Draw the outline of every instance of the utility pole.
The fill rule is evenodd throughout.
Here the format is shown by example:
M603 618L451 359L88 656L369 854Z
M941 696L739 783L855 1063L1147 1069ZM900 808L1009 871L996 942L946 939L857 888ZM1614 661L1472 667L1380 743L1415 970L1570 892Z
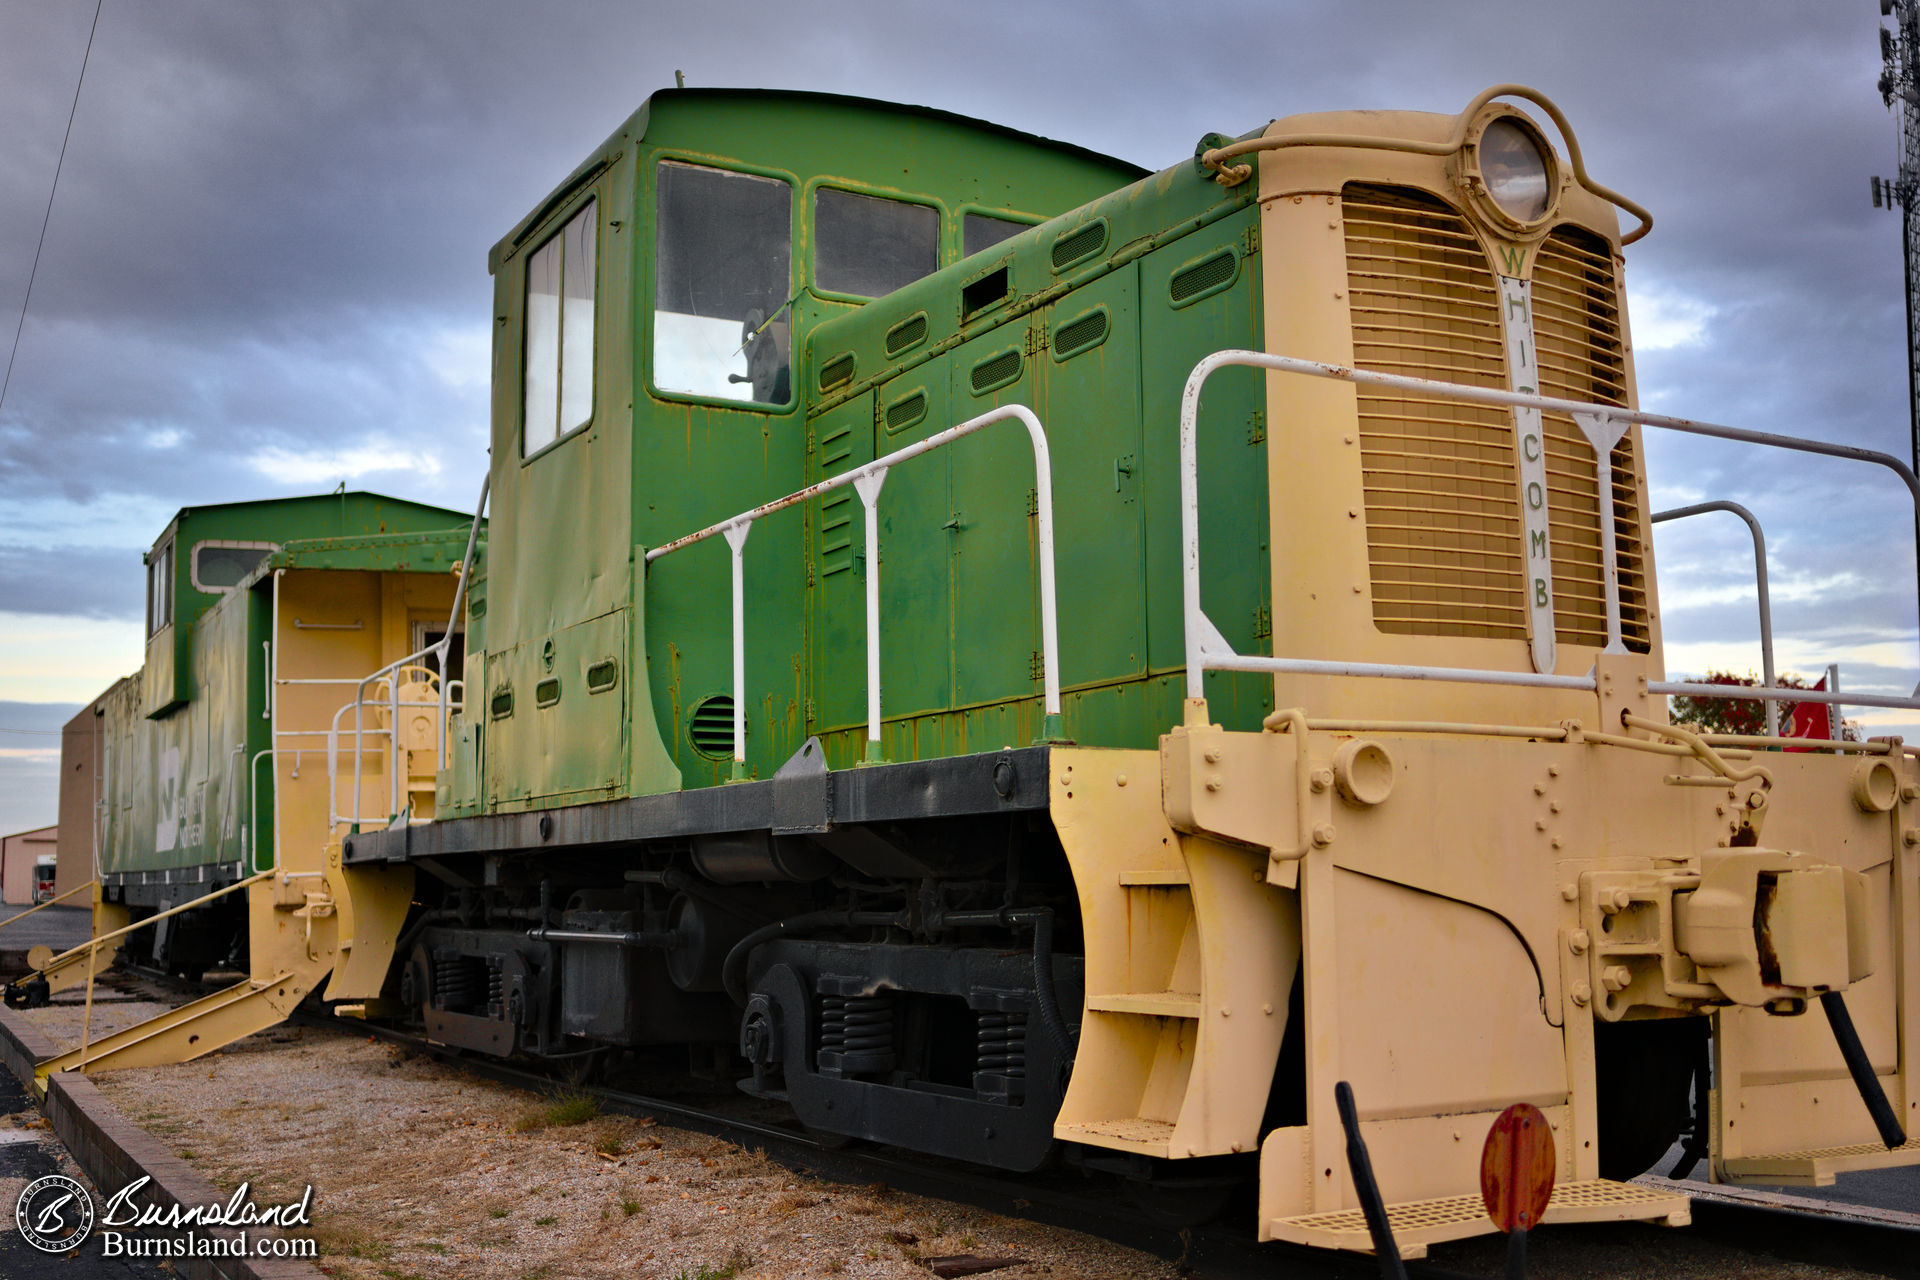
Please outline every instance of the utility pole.
M1886 105L1896 116L1900 148L1898 177L1891 180L1875 175L1870 183L1874 206L1901 212L1907 331L1911 453L1916 470L1920 470L1920 326L1920 299L1916 298L1915 258L1920 251L1920 0L1878 0L1882 17L1892 19L1893 27L1880 26L1879 37L1884 67L1877 86Z

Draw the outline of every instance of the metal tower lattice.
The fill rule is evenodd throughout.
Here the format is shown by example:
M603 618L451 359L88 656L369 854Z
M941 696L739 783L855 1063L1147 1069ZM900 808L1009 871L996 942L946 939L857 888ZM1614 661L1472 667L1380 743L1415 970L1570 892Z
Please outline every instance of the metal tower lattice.
M1896 116L1900 149L1898 176L1892 180L1876 176L1870 181L1874 206L1901 210L1908 346L1907 355L1912 446L1916 469L1920 471L1920 297L1916 296L1916 261L1920 259L1920 0L1879 0L1882 17L1892 19L1892 29L1884 25L1878 29L1884 68L1877 85L1885 103Z

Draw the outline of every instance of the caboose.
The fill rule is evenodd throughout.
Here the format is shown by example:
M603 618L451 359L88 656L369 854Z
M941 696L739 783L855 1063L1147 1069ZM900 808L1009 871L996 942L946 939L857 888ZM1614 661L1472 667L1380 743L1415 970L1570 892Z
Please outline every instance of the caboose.
M547 1055L585 1070L614 1053L682 1043L728 1050L746 1091L787 1104L807 1126L1014 1170L1068 1158L1167 1194L1257 1176L1262 1237L1364 1248L1333 1088L1350 1081L1391 1215L1407 1249L1487 1229L1475 1187L1482 1135L1511 1102L1540 1106L1553 1128L1560 1183L1546 1221L1687 1220L1686 1198L1628 1183L1690 1129L1721 1179L1798 1183L1918 1159L1920 1004L1920 772L1897 739L1782 754L1775 739L1711 739L1670 723L1652 543L1641 431L1688 426L1637 409L1621 252L1651 221L1588 174L1571 126L1541 94L1503 85L1454 114L1351 112L1284 118L1149 175L1085 151L936 112L812 94L676 90L657 94L496 247L490 537L467 579L464 685L428 822L396 805L281 863L326 887L257 903L256 935L300 909L354 960L327 993L482 1053Z

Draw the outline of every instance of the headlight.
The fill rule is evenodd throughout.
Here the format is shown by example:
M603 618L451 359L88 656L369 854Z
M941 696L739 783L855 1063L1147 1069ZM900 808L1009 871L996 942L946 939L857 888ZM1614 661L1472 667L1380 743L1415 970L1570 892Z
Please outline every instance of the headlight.
M1531 132L1510 119L1498 119L1487 126L1479 143L1479 166L1490 197L1503 213L1521 223L1535 223L1546 214L1550 202L1549 163L1539 143Z

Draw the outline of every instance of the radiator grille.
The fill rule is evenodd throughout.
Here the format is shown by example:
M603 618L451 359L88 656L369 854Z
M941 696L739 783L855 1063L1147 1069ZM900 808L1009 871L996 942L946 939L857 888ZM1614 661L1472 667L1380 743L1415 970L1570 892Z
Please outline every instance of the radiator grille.
M1526 636L1525 578L1511 412L1360 386L1358 402L1375 623L1383 632L1520 639ZM1471 229L1453 209L1418 192L1352 186L1343 195L1355 360L1361 368L1504 389L1507 378L1495 274ZM1542 246L1532 287L1543 394L1623 405L1626 386L1612 258L1603 240L1563 227ZM1591 452L1570 417L1545 417L1557 636L1564 642L1599 646L1605 637L1596 479ZM1631 441L1623 441L1614 454L1614 495L1624 637L1629 647L1644 652L1649 637Z
M1626 379L1613 256L1605 242L1575 228L1558 228L1539 249L1531 289L1543 395L1620 405L1626 404ZM1591 448L1570 416L1547 414L1544 419L1552 519L1556 629L1563 642L1602 646L1606 636L1597 479ZM1646 652L1650 641L1632 439L1626 437L1612 450L1612 483L1623 640L1633 651Z
M1516 465L1509 413L1364 386L1357 391L1375 623L1383 632L1524 639L1526 622ZM1363 368L1495 388L1506 385L1497 288L1484 254L1463 219L1438 202L1408 193L1349 187L1343 202L1356 365Z

